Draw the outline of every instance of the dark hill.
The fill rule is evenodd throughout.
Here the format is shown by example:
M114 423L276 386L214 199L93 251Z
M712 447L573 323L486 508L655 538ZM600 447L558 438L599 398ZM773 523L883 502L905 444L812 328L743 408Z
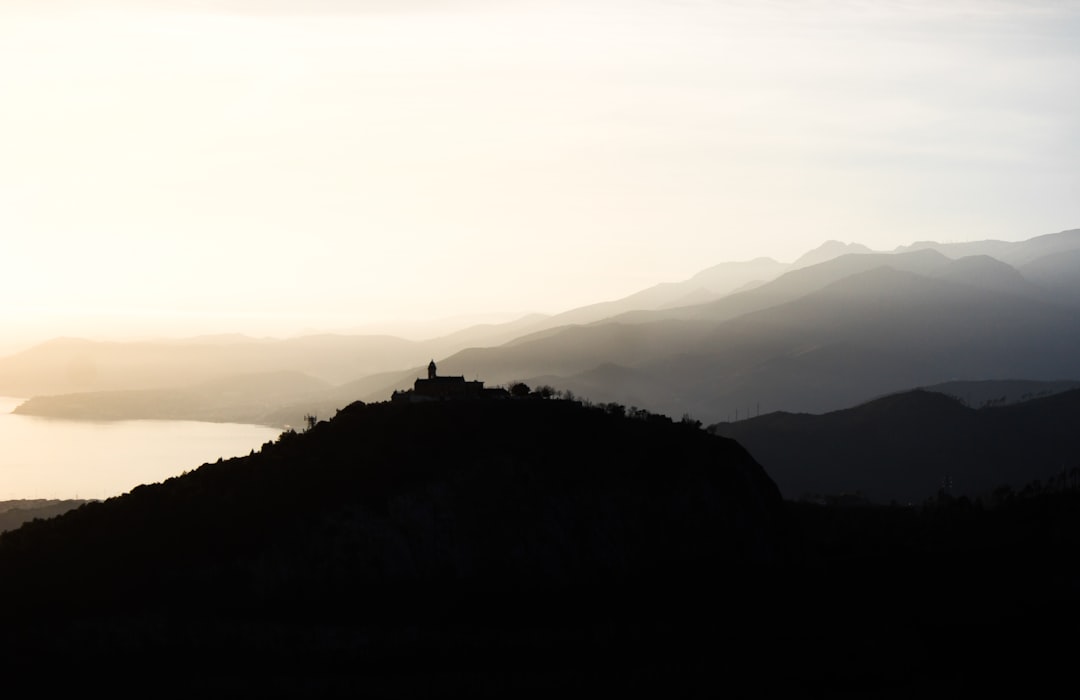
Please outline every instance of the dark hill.
M9 671L7 688L24 681L54 692L83 692L94 682L109 690L189 697L207 691L295 697L549 697L554 694L707 697L742 691L788 697L920 697L999 690L1012 684L1034 695L1071 675L1071 647L1058 641L1079 622L1073 603L1080 567L1072 553L1080 544L1080 489L1019 494L993 510L945 499L925 509L885 507L831 508L783 501L770 479L739 444L680 422L614 405L597 407L561 400L523 399L485 402L352 405L303 433L288 433L247 457L224 461L0 534L0 666ZM894 414L910 396L877 405Z
M934 497L945 486L952 495L989 499L1000 486L1018 489L1035 480L1044 480L1080 467L1076 427L1080 414L1080 389L1001 407L969 408L958 399L933 391L917 390L889 396L851 408L819 415L776 412L741 421L710 426L712 432L736 439L748 449L776 481L786 498L856 494L875 502L919 503Z
M14 530L0 537L0 599L20 601L0 614L15 655L101 663L119 657L145 664L212 664L198 673L226 673L236 665L249 679L252 666L319 668L333 675L360 656L380 674L384 648L370 637L390 634L397 664L430 644L453 656L477 645L494 655L504 643L518 655L539 644L549 655L567 627L581 644L580 632L597 624L598 644L627 644L606 627L613 618L627 622L618 634L661 636L669 613L686 614L678 595L711 607L756 586L761 573L783 561L782 504L776 487L740 446L689 425L642 413L630 417L565 400L523 400L352 405L303 433L286 433L251 456L203 465L190 473Z

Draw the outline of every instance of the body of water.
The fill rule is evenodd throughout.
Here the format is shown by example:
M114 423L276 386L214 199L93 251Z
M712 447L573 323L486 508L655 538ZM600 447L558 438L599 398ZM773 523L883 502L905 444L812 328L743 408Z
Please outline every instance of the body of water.
M282 430L258 425L159 420L112 421L82 421L17 415L10 412L24 399L0 396L0 500L48 498L69 499L103 499L122 494L141 484L155 483L194 469L205 463L258 451L265 442L276 440Z

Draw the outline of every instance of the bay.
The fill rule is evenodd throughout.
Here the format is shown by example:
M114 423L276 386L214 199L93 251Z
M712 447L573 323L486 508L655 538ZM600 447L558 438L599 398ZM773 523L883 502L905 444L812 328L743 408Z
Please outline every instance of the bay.
M246 454L277 438L282 430L258 425L165 420L87 421L19 415L10 412L25 399L0 396L0 500L25 499L104 499L126 493L138 485L160 482L206 463Z

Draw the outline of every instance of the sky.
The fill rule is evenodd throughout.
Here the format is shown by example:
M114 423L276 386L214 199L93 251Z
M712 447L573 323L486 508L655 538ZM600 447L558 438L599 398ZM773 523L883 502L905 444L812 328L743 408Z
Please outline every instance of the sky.
M1080 2L966 1L500 0L156 0L0 1L0 353L59 335L106 338L229 332L282 336L303 332L414 328L420 322L454 323L560 311L688 277L713 264L765 256L787 262L828 240L858 242L880 251L918 241L1019 240L1080 225Z

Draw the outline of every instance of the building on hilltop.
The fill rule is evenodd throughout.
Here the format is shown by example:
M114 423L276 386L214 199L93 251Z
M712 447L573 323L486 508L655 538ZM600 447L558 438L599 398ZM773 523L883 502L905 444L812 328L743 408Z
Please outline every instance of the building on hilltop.
M482 395L484 387L482 381L468 381L462 376L438 376L436 363L432 360L428 366L428 374L427 379L416 378L413 390L415 395L436 399L459 398L476 398Z
M426 379L420 378L415 379L413 390L393 391L392 401L419 401L492 398L504 398L509 396L508 392L503 388L488 389L484 388L483 382L478 380L468 381L462 376L439 376L433 359L428 366L428 375Z

